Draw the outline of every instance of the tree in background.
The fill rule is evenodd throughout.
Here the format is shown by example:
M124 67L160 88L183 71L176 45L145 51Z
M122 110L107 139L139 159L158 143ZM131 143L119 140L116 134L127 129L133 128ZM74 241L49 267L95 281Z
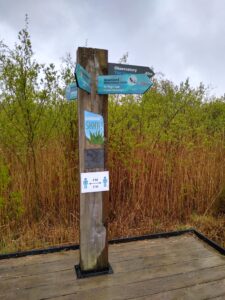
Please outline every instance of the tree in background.
M110 237L118 237L122 235L129 235L135 227L141 230L147 228L150 232L168 229L167 225L183 225L192 220L192 215L196 214L199 220L213 211L217 217L224 213L224 187L225 161L224 157L225 109L224 97L207 99L205 87L201 84L196 88L191 87L188 80L176 86L170 81L156 78L150 91L141 96L129 95L109 96L109 168L111 176L110 203ZM78 197L79 184L78 171L78 150L77 101L65 101L65 86L74 80L74 71L75 65L69 53L63 60L61 68L57 69L54 64L43 65L35 60L28 30L28 20L26 16L25 27L19 32L17 44L12 49L0 41L0 249L4 249L14 237L16 247L36 247L35 241L40 241L42 247L46 241L52 244L74 241L74 236L78 237L79 202ZM128 53L125 53L119 62L127 63Z
M38 218L39 210L39 175L37 169L37 154L36 154L38 142L43 147L50 136L55 122L55 103L62 98L58 82L59 77L55 68L54 63L46 66L37 62L34 58L30 37L28 30L28 18L26 15L25 24L25 28L20 31L18 35L18 42L12 50L1 41L0 48L0 63L1 67L0 74L0 97L1 101L0 105L1 109L0 114L0 131L1 129L0 143L5 146L11 154L16 157L23 166L26 173L27 178L30 178L34 191L33 206L35 218Z

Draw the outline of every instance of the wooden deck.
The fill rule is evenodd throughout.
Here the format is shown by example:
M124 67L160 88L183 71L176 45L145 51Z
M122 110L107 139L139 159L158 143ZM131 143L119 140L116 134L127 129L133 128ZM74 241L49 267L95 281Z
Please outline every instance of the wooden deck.
M33 299L91 300L126 299L151 300L162 299L168 300L173 299L214 299L220 300L225 299L225 257L220 254L192 235L183 235L183 236L133 242L112 245L109 247L110 261L114 274L82 279L76 279L73 265L78 263L79 251L69 251L4 260L0 260L0 299L5 300L13 299L20 300Z

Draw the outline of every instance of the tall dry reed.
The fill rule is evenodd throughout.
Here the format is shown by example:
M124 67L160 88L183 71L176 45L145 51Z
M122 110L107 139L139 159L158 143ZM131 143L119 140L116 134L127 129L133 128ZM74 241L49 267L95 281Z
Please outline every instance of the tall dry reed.
M168 230L181 227L191 223L193 215L203 215L210 210L213 199L225 182L225 161L224 148L220 145L208 148L198 145L190 148L167 142L162 142L152 147L135 147L125 158L121 153L111 149L109 153L110 177L110 194L109 227L110 238ZM21 163L11 156L8 160L10 165L11 189L24 191L22 195L24 210L22 217L15 221L6 222L1 227L1 245L2 251L17 250L66 243L79 242L78 162L77 155L69 157L62 142L53 139L46 147L37 150L37 162L39 193L39 219L35 221L33 217L34 204L32 200L34 192L34 184L32 172L26 169Z

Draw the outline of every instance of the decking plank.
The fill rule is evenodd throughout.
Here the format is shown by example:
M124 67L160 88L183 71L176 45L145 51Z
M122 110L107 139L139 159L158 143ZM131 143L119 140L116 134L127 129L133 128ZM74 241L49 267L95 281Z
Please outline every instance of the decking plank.
M184 274L180 274L147 280L131 283L126 285L122 284L114 286L109 285L108 287L102 288L97 288L90 290L86 290L78 292L69 292L69 289L61 291L61 294L55 294L50 297L48 296L42 299L59 299L68 300L72 299L93 300L126 300L140 297L148 295L150 300L151 296L157 293L180 288L186 288L190 286L195 285L206 282L214 281L219 280L224 278L224 267L214 267L216 268L211 268L193 272L189 272ZM190 298L190 300L199 299L197 298Z
M16 259L8 259L7 262L5 260L1 261L0 266L0 271L1 275L13 273L13 277L20 275L20 272L27 273L27 269L34 269L39 268L39 265L46 264L46 269L49 264L49 268L55 263L59 264L69 262L76 262L78 259L78 251L67 251L62 253L61 252L53 254L45 254L39 255L39 261L37 256L32 256ZM207 255L209 251L200 243L194 247L191 242L183 241L180 243L169 243L166 240L167 246L161 245L163 244L157 246L149 244L148 248L143 247L143 241L138 242L139 244L139 248L131 249L127 249L127 244L124 245L124 253L118 253L113 251L118 245L114 245L110 246L110 252L109 254L110 262L124 261L128 260L132 260L139 256L145 257L158 255L158 253L167 255L166 254L177 251L176 253L180 251L183 252L184 247L188 250L198 253L202 252L202 256ZM16 260L20 261L20 263L16 265ZM43 270L45 273L45 265ZM129 256L126 254L129 253Z
M204 261L199 260L198 263L191 263L190 262L158 267L153 267L149 269L143 269L135 272L117 273L111 276L110 275L102 277L89 278L84 280L75 281L73 270L68 270L68 277L63 277L61 272L56 272L52 283L45 285L45 283L35 287L31 286L17 293L17 289L8 293L8 289L1 288L0 295L5 298L9 295L19 295L23 296L23 299L27 299L31 295L38 295L37 299L47 297L51 297L68 293L77 293L81 300L87 294L89 298L93 292L97 300L101 293L109 289L116 290L120 295L125 287L129 292L132 288L132 287L141 285L144 289L145 285L151 286L152 281L155 289L155 281L162 282L163 285L167 284L170 277L177 277L176 282L185 275L189 281L192 273L196 274L192 276L194 281L198 284L196 277L199 271L203 276L202 272L212 272L209 277L214 279L213 275L216 267L223 270L223 275L224 277L225 263L221 268L221 262L218 256L212 259ZM218 272L216 272L215 278L218 279Z
M219 296L208 298L206 299L209 300L224 300L225 298L225 293Z
M189 297L193 291L200 295L202 289L207 297L220 297L223 292L223 286L225 278L225 257L219 254L213 249L207 246L201 241L189 235L184 236L143 241L139 241L128 243L110 245L109 249L110 257L110 262L114 270L114 274L89 278L80 280L76 279L74 272L74 264L78 263L79 251L68 251L61 253L56 253L41 255L30 257L18 258L18 263L13 259L0 261L0 298L5 300L14 299L22 300L27 299L61 299L65 300L72 299L91 299L95 300L120 299L139 299L143 300L149 297L163 297L168 293L168 299L179 299L179 295L185 295L185 297ZM220 294L217 293L221 285Z
M32 261L23 265L15 266L10 267L10 264L0 269L0 278L7 278L11 277L13 278L23 276L35 275L56 272L68 268L78 262L78 251L71 251L70 255L63 256L59 254L60 259L50 260L47 263L46 256L44 262L42 261L44 257L40 257L39 263L32 264ZM115 267L121 269L132 268L137 259L141 265L141 261L147 264L158 259L162 262L166 261L168 257L175 255L179 257L184 255L184 249L183 251L184 244L173 245L169 248L165 248L163 247L155 249L150 247L150 249L142 249L142 243L140 243L139 251L130 251L128 257L126 249L122 256L115 253L110 252L109 259L111 264L116 263L121 263L119 264L115 264ZM208 257L209 255L213 255L213 253L207 250L200 245L202 247L194 248L190 244L185 245L186 254L185 255L187 258L190 254L192 258L193 257ZM116 247L115 245L111 247Z
M151 295L147 295L142 297L135 298L131 298L129 299L136 300L149 300L147 299L156 300L169 300L180 299L184 300L195 299L201 300L210 299L216 299L222 297L221 295L223 295L225 300L225 279L224 279L216 281L208 282L191 286L192 287L187 287L164 292Z
M68 261L65 266L64 270L61 270L61 274L59 271L57 273L49 268L48 272L43 272L40 274L35 274L28 276L24 275L12 277L2 277L2 280L5 280L4 286L4 290L10 289L12 286L16 286L16 288L29 288L33 287L38 286L44 283L45 285L55 283L58 275L59 281L62 281L62 276L64 281L71 279L71 265L73 265L74 261ZM167 265L176 264L179 256L172 254L168 254L163 256L145 257L137 258L131 265L130 261L119 262L113 263L113 269L116 274L126 272L132 272L144 269L163 266ZM189 252L185 257L182 262L190 263L194 260L199 260L201 256L200 252L196 254L197 253ZM208 258L213 257L210 252Z
M157 251L163 247L165 249L170 248L170 245L175 247L181 244L186 245L191 244L193 248L197 248L206 246L204 244L200 245L199 240L198 242L194 236L187 236L173 237L173 241L168 238L147 240L131 242L110 245L110 254L122 252L120 253L122 254L127 251L137 252L138 250L140 253L140 247L143 251L145 249L149 249L149 246L151 246L151 250L155 250ZM78 251L68 250L70 251L60 251L55 253L51 253L51 257L49 254L31 255L23 257L1 260L0 266L0 270L5 267L9 266L12 267L16 267L22 265L40 263L62 259L66 256L70 256L74 252L78 253ZM162 239L166 241L166 243L162 243Z

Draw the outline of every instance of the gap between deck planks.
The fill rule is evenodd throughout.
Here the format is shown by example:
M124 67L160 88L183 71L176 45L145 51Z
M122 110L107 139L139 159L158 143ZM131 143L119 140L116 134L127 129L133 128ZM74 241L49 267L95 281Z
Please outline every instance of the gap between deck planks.
M98 300L105 299L148 299L149 295L160 297L156 294L163 296L170 293L172 298L174 293L185 293L185 289L191 293L193 289L197 293L198 289L195 284L204 285L208 281L211 287L220 286L224 279L225 275L225 259L203 243L197 239L189 235L180 237L133 242L129 243L110 246L110 262L114 270L114 274L100 277L91 278L80 280L76 280L73 269L73 265L77 262L78 257L77 255L78 251L70 251L62 253L42 255L38 257L34 255L34 260L25 258L3 261L3 266L0 260L0 299L8 300L11 299L65 299L94 299ZM222 296L218 293L213 296Z

